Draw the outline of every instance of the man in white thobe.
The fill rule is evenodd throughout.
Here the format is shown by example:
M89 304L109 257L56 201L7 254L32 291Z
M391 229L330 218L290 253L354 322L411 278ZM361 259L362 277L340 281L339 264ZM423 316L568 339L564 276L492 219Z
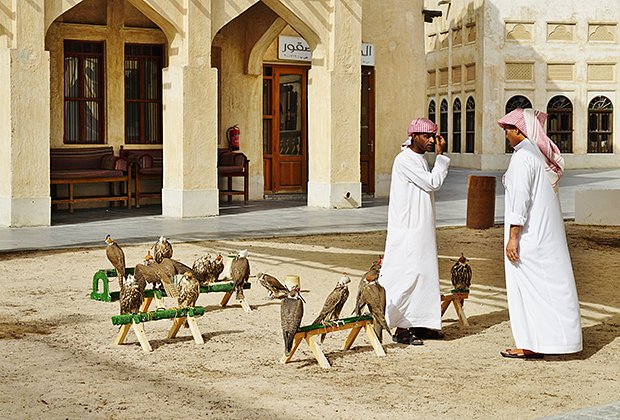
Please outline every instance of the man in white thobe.
M511 327L517 348L501 352L501 356L516 358L542 358L544 354L562 354L582 351L582 337L578 298L566 238L559 198L555 189L563 170L563 161L556 146L546 136L542 124L546 118L546 114L530 109L516 109L498 121L506 133L506 137L515 150L503 180L506 191L505 198L505 275Z
M422 345L420 338L440 338L441 314L436 236L434 192L440 189L447 175L450 159L442 155L446 142L440 135L436 135L438 125L427 119L419 118L412 121L408 130L409 137L394 161L392 173L388 214L388 227L385 251L379 281L386 290L386 320L390 328L397 327L393 337L394 341L405 344ZM423 153L434 150L437 158L431 172Z

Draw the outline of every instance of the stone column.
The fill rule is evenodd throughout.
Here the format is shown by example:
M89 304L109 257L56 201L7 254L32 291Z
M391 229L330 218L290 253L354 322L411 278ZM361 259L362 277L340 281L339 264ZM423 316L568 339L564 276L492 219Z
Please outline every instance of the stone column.
M184 25L184 35L179 34L169 48L175 54L170 56L170 64L163 72L164 173L162 196L162 211L164 216L181 218L207 216L219 214L219 197L217 185L217 71L211 67L211 24L209 14L205 12L211 9L209 1L199 4L188 2Z
M27 226L50 225L51 217L49 176L50 112L50 85L49 54L44 48L44 9L34 2L14 2L12 35L0 39L6 39L7 43L0 46L0 138L0 226Z
M330 16L332 28L313 53L312 68L309 75L308 88L309 181L308 186L308 206L328 208L356 208L361 206L360 153L360 100L361 78L361 1L357 0L333 1L333 8Z

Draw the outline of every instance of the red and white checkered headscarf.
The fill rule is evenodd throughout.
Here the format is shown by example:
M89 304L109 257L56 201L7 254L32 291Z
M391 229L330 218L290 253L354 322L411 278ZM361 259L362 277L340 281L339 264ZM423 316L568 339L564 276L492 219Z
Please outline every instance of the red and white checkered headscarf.
M412 136L415 133L437 133L438 127L434 122L428 119L424 118L416 118L410 122L407 133L409 137L401 145L401 150L407 148L410 144L411 146Z
M525 109L517 108L501 118L498 122L499 126L511 125L517 127L532 143L538 147L545 160L547 174L553 187L556 187L564 171L564 161L559 149L546 134L543 125L548 115L543 112L529 108Z

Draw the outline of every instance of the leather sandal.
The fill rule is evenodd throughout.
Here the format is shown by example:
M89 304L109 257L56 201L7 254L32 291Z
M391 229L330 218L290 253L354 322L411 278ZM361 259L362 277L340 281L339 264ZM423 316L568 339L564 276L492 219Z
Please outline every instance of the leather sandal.
M526 359L540 359L544 358L544 353L538 353L527 350L519 349L506 349L505 351L501 351L500 354L503 357L507 358Z

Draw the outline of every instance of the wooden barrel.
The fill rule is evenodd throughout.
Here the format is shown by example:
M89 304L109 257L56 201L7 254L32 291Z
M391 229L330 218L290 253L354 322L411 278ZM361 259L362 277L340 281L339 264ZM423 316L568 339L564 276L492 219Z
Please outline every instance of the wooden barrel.
M496 178L492 176L481 176L469 175L468 180L467 213L466 227L476 229L485 229L494 226L496 184Z

